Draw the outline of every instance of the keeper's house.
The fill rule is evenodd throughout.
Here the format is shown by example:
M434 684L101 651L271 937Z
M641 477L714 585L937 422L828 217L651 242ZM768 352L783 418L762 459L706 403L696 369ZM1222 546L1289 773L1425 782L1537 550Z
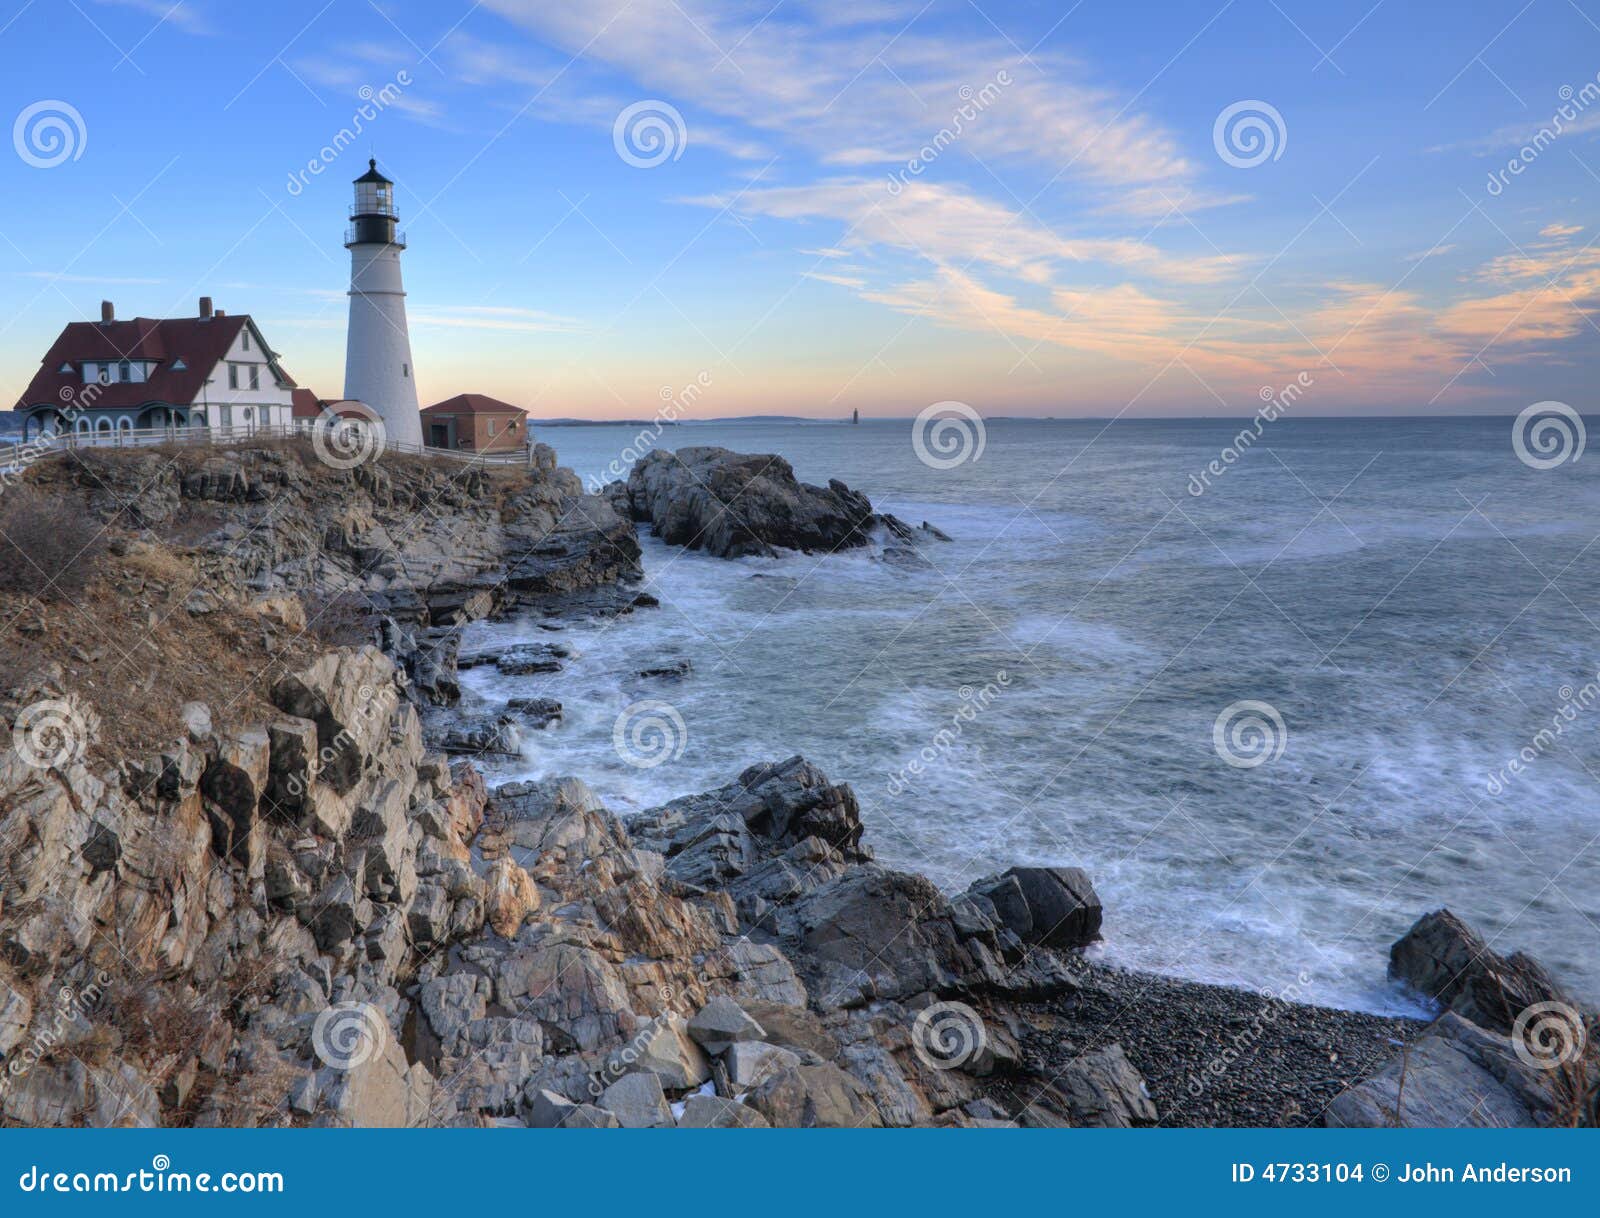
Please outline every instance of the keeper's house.
M425 444L429 447L459 451L490 452L514 451L526 446L529 436L528 420L525 410L482 394L464 393L425 408L421 411Z
M200 297L197 317L117 320L111 302L103 302L100 322L69 322L45 356L40 369L13 410L22 417L23 439L72 432L112 442L119 431L198 427L245 429L286 426L292 422L294 384L248 314L230 315L213 309L210 297Z

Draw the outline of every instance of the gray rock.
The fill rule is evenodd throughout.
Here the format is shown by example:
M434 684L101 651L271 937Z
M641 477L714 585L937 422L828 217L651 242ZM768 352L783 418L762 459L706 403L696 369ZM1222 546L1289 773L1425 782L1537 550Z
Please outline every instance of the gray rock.
M1071 1126L1126 1128L1154 1124L1159 1117L1142 1078L1127 1059L1120 1045L1114 1043L1076 1057L1045 1089L1044 1106L1062 1112ZM1037 1123L1053 1123L1040 1120L1036 1103L1031 1111Z
M776 1073L747 1095L745 1102L760 1113L772 1126L782 1128L865 1128L882 1126L881 1116L859 1082L831 1062L818 1065L793 1067Z
M1509 1033L1521 1013L1536 1004L1555 1002L1577 1009L1538 961L1520 952L1507 957L1494 952L1474 930L1446 909L1424 915L1391 949L1389 973L1472 1022L1497 1032Z
M798 1055L783 1047L759 1042L738 1042L729 1046L722 1056L721 1067L726 1077L727 1090L737 1094L757 1086L773 1075L800 1066L803 1062Z
M656 1076L665 1089L680 1092L698 1086L711 1077L710 1063L704 1051L690 1038L686 1022L681 1015L669 1012L653 1020L634 1035L626 1047L607 1058L607 1072L613 1074L625 1072L647 1072Z
M770 1128L769 1122L760 1113L744 1104L722 1097L695 1094L689 1097L677 1123L679 1128Z
M1375 1075L1341 1094L1327 1109L1324 1118L1328 1125L1350 1127L1463 1127L1496 1128L1546 1125L1562 1105L1559 1072L1532 1067L1517 1054L1509 1037L1486 1030L1448 1011L1422 1036L1418 1038Z
M666 1101L659 1077L653 1073L639 1072L625 1075L605 1088L599 1099L599 1106L614 1115L623 1128L646 1128L671 1127L674 1123L671 1110Z
M687 1024L687 1033L709 1053L715 1055L721 1053L735 1042L763 1040L765 1034L760 1024L747 1013L733 999L719 995L712 998Z
M637 521L650 522L653 534L668 542L728 558L772 554L776 548L826 552L867 544L874 521L871 501L834 479L826 489L798 482L788 461L771 454L745 455L714 447L690 447L674 453L656 450L635 463L625 483L606 488L610 501Z
M975 882L969 892L988 898L1004 926L1025 941L1064 948L1085 946L1098 940L1103 914L1101 903L1086 872L1076 867L1017 867L997 876Z

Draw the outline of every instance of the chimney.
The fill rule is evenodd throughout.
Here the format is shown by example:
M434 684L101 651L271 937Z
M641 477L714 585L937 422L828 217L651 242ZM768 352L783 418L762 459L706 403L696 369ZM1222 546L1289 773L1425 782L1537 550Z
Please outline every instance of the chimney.
M199 317L202 319L208 319L212 317L213 313L213 305L212 298L208 296L201 296L199 299Z
M110 324L115 320L114 315L114 307L112 302L104 299L101 303L101 324Z
M218 318L226 316L225 311L218 309L214 311L214 316Z

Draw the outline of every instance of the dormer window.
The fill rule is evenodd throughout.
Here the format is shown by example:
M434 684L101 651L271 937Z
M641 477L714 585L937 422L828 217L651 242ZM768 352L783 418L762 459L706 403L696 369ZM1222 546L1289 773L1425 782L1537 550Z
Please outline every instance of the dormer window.
M241 344L242 350L248 351L250 348L250 332L247 325L241 332Z
M171 368L174 371L186 371L188 366L183 359L179 358L173 361Z
M111 380L110 367L108 364L98 364L96 367L96 380L102 384L109 384Z
M69 362L64 362L58 370L59 373L66 374L70 374L73 370L72 364Z
M132 366L130 361L126 360L121 360L118 365L118 381L124 383L132 382Z

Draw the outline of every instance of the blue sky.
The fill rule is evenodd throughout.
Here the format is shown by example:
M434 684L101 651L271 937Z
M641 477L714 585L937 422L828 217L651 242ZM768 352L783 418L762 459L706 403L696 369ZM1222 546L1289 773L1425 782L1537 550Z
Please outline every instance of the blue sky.
M656 411L664 387L705 384L694 414L906 415L950 398L995 415L1249 415L1269 391L1303 377L1302 413L1509 413L1551 397L1589 410L1600 277L1600 96L1600 0L1460 4L1238 0L1228 3L714 0L458 0L244 4L205 0L0 0L4 103L14 145L0 161L0 388L12 400L63 323L96 316L103 297L123 316L192 314L199 294L255 317L293 375L325 396L341 391L347 256L340 243L350 185L371 153L398 183L414 353L424 402L476 389L550 416L641 417ZM664 118L665 147L631 144L617 118L631 106ZM1490 177L1568 109L1518 173ZM65 115L67 148L51 143L50 114ZM1248 105L1218 136L1218 116Z

